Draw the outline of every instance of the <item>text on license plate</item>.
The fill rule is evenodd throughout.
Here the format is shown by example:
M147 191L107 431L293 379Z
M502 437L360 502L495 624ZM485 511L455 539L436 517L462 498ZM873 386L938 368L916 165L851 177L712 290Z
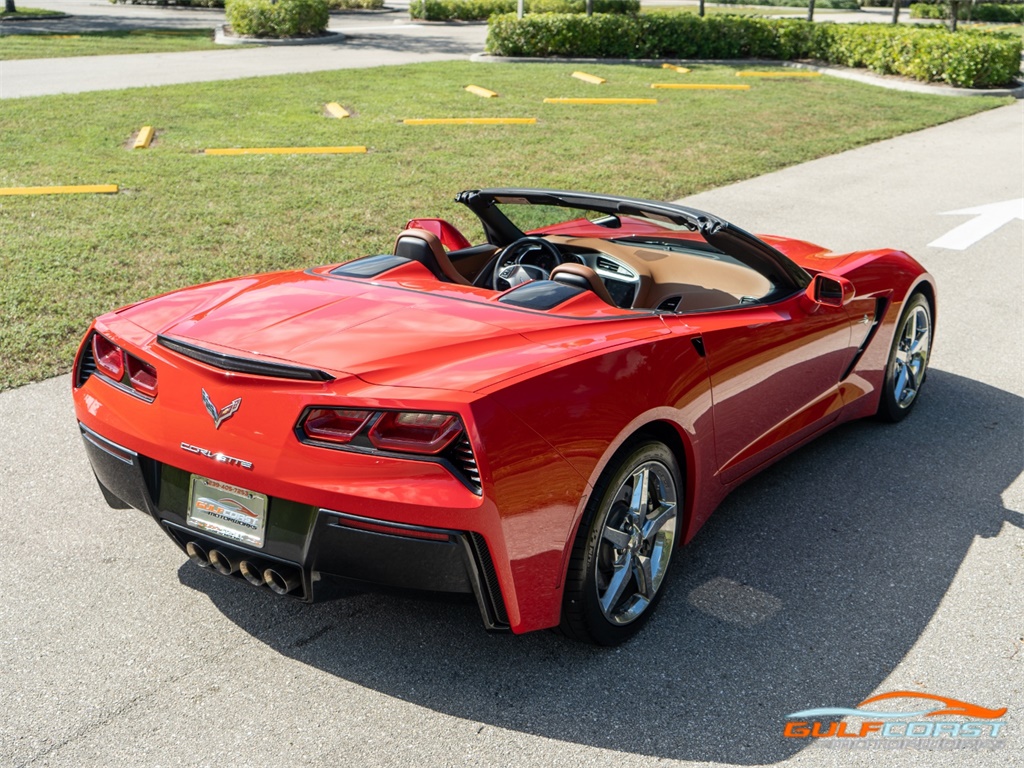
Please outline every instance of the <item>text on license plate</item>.
M250 546L262 548L264 540L268 499L266 495L196 475L191 475L189 503L186 521L188 525Z

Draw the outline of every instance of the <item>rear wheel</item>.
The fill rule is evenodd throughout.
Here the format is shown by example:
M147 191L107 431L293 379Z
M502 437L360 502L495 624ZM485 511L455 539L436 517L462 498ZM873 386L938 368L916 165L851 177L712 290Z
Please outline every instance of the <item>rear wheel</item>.
M636 633L652 613L661 596L678 535L682 485L680 469L672 452L663 443L650 441L632 446L610 465L600 480L588 505L574 544L566 581L561 632L575 639L605 646L618 645Z
M886 421L897 422L906 417L917 400L926 375L932 339L932 311L927 299L921 293L916 293L907 302L899 321L887 364L878 413L879 417Z

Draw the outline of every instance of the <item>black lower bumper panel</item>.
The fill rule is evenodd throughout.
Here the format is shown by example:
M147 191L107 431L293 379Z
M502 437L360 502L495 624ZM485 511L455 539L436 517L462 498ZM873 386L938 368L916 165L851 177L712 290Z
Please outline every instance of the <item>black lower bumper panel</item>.
M256 585L260 581L250 575L271 570L292 586L282 593L310 603L333 596L332 582L338 580L372 586L475 595L486 629L508 630L508 621L493 565L485 540L477 533L380 521L333 510L305 507L284 500L270 499L267 545L259 551L186 526L186 498L182 493L185 473L173 467L164 466L103 437L80 424L87 453L100 486L111 507L135 507L153 516L176 544L204 567L222 566L215 569ZM269 534L276 509L289 520L289 527L282 529L283 541L272 541ZM207 557L216 550L213 566Z

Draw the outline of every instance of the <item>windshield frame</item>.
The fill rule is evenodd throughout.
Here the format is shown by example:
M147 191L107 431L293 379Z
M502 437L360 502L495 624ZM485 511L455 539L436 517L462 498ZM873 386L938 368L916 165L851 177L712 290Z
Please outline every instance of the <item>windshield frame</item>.
M592 211L609 215L639 217L657 222L666 220L678 226L697 233L711 246L761 273L778 285L788 286L794 290L802 290L810 283L811 275L779 251L755 236L719 217L701 210L680 205L634 198L572 191L525 188L491 188L459 192L454 201L467 206L480 220L489 242L500 247L505 247L526 235L501 210L501 205L518 204L557 206L572 211ZM578 218L569 214L566 219Z

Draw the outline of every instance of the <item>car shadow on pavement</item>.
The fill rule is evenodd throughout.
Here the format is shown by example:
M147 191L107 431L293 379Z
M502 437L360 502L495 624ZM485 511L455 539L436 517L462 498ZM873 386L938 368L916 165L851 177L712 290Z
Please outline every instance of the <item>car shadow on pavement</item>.
M926 393L912 417L895 426L864 422L844 426L758 476L729 497L681 557L657 614L639 635L617 650L585 647L548 632L517 636L485 634L473 604L364 593L311 607L277 599L185 564L178 573L183 583L207 594L226 617L280 653L354 683L441 713L548 738L649 756L746 764L774 763L800 750L807 743L781 737L786 714L811 707L856 705L883 683L918 640L935 613L975 537L995 537L1006 524L1021 526L1020 515L1004 508L1000 495L1021 472L1024 399L958 375L932 370Z

